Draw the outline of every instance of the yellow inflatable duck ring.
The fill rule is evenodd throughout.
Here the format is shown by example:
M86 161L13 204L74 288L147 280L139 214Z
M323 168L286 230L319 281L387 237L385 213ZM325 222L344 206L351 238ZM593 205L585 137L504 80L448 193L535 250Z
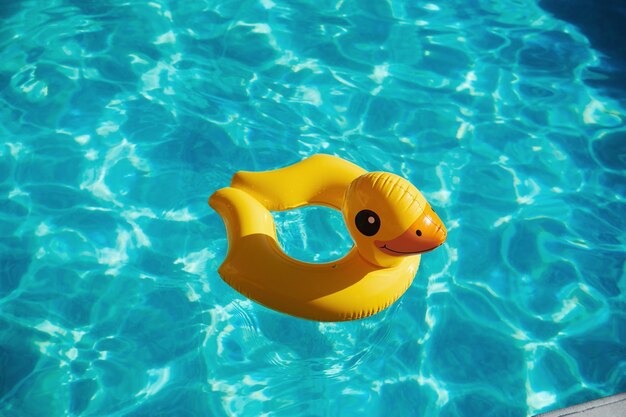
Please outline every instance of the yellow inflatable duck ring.
M420 263L420 254L433 250L445 241L447 233L445 226L416 187L400 176L383 172L368 172L345 160L328 155L316 155L288 167L264 172L237 172L230 186L217 191L209 198L209 205L221 215L225 223L229 245L227 255L218 272L230 286L251 299L272 309L306 319L321 321L343 321L363 318L379 312L394 303L411 285ZM275 226L271 211L282 211L310 205L320 205L340 210L355 245L343 259L323 264L304 263L287 256L277 242Z

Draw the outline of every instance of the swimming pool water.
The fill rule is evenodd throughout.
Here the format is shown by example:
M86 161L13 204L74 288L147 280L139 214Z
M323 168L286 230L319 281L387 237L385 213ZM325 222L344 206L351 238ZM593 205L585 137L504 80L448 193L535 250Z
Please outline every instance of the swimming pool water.
M0 416L28 416L522 416L626 391L626 137L624 100L594 88L603 56L577 27L542 10L535 0L411 2L350 0L122 1L30 1L0 3L0 400ZM338 155L371 170L387 170L405 176L419 187L449 227L447 245L423 257L415 282L399 303L367 320L335 324L304 321L277 313L248 301L222 282L216 272L228 248L222 221L205 200L238 170L265 170L287 165L318 152ZM321 261L340 257L351 246L340 216L321 208L277 214L282 247L300 260Z

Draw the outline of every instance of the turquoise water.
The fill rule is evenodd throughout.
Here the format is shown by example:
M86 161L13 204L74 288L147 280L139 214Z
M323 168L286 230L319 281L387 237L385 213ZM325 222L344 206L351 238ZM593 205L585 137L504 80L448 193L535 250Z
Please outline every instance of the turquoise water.
M547 13L533 0L413 2L405 1L85 1L1 2L0 16L0 416L464 416L525 416L626 390L626 133L624 101L593 87L603 58L578 28ZM371 170L387 170L405 176L422 190L449 228L448 244L424 256L414 284L394 307L370 319L347 323L321 324L284 316L248 301L222 282L216 272L228 247L221 218L205 204L210 193L227 184L235 170L265 170L287 165L319 152L338 155ZM311 261L337 259L351 247L340 216L328 210L310 209L277 214L282 245L292 256Z

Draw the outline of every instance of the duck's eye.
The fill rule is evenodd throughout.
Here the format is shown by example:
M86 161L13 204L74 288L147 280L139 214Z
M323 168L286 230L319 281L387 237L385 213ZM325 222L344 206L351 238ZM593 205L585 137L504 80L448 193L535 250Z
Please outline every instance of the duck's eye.
M356 214L355 223L357 228L360 232L366 236L372 236L376 234L380 228L381 223L379 218L377 214L370 210L363 210Z

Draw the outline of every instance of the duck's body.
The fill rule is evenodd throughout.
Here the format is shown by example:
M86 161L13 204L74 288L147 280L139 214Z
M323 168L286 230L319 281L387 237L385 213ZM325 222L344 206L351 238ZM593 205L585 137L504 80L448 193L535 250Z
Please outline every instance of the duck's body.
M273 171L258 173L238 173L233 179L231 186L217 191L210 197L209 204L224 218L229 242L228 254L219 271L224 280L244 295L271 308L299 317L322 321L338 321L355 319L371 315L389 306L401 296L411 284L420 263L420 253L438 246L446 238L444 225L435 224L433 233L437 236L436 242L424 247L423 231L417 236L414 229L408 238L406 231L416 224L415 219L424 213L413 213L404 220L395 212L418 207L425 212L428 205L416 189L410 189L393 174L367 173L356 165L328 155L317 155L294 165ZM284 210L311 204L329 206L343 211L345 218L356 218L354 224L346 224L357 243L345 257L337 261L323 264L312 264L298 261L286 255L277 243L274 221L269 210ZM392 201L393 210L377 201L382 197L375 192L362 194L369 188L380 191ZM433 226L432 214L427 219L422 228ZM383 225L374 210L377 206ZM362 230L367 234L356 237ZM368 202L372 194L376 199ZM361 210L362 203L367 210Z

